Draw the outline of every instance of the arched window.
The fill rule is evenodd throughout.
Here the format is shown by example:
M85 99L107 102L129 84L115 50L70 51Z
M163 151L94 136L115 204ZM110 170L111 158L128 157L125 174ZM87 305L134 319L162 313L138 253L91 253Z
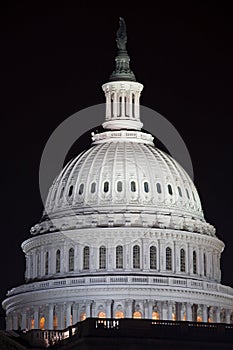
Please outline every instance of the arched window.
M166 270L172 270L172 249L169 247L167 247L166 250Z
M182 248L180 251L180 270L181 272L185 272L186 271L186 267L185 254L185 250Z
M197 272L197 256L196 251L193 251L193 273L196 274Z
M34 329L35 327L35 323L34 319L31 319L30 329Z
M135 181L131 181L131 190L132 192L136 192L136 185Z
M161 185L162 184L158 183L156 185L157 192L160 194L162 193Z
M157 250L155 246L151 246L150 249L150 269L157 269Z
M98 314L98 318L106 318L106 313L102 311L101 310Z
M83 311L80 315L80 321L84 321L86 318L86 313L84 312Z
M53 320L53 329L56 330L58 329L58 316L56 315L54 315Z
M56 273L60 273L60 251L59 248L56 252Z
M118 192L122 192L122 186L123 188L122 183L122 181L118 181L117 184L117 190Z
M133 248L133 268L140 268L140 247L137 245L136 244Z
M106 269L106 247L102 246L99 249L99 269Z
M42 330L46 329L45 328L45 317L41 317L39 323L39 328Z
M78 191L79 195L82 195L84 190L84 184L82 184L84 183L80 184L79 189L79 193Z
M88 246L85 246L83 250L83 268L84 270L88 270L89 268L89 262L90 250Z
M207 269L206 258L206 254L204 253L203 257L204 271L204 276L208 275L207 274Z
M136 319L141 319L142 317L142 313L139 311L135 311L133 314L133 318Z
M49 254L47 251L45 254L45 275L48 275L49 259Z
M94 181L91 185L91 193L95 193L96 189L96 184Z
M69 191L68 196L71 197L73 192L73 185L71 185L69 189Z
M122 311L117 310L115 313L115 318L117 319L124 318L124 312Z
M178 187L178 192L180 197L182 197L182 191L180 187L178 185L177 189Z
M153 311L152 314L152 319L155 320L159 320L159 312L157 311Z
M171 196L173 194L172 187L169 183L168 185L168 192Z
M144 190L147 194L149 191L149 186L148 182L144 182Z
M109 190L109 183L110 182L106 181L104 183L104 191L106 194Z
M118 269L122 269L123 267L123 246L119 245L116 248L116 268Z
M69 251L69 271L74 271L74 248L70 248Z

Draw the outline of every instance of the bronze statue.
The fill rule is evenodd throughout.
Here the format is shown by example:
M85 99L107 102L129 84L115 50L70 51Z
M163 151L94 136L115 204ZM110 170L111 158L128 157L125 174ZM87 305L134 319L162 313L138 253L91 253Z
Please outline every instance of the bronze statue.
M117 42L117 46L119 50L126 51L126 44L127 40L126 25L124 20L121 16L119 19L119 29L117 31L117 36L116 40Z

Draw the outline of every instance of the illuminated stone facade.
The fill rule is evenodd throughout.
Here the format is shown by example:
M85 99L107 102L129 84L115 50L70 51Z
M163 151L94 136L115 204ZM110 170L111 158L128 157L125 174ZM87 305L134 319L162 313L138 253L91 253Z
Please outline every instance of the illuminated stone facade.
M233 323L233 288L221 285L220 257L225 245L216 237L214 227L205 221L198 193L191 179L181 166L167 154L154 147L152 136L141 131L139 100L143 86L135 81L131 71L122 72L116 70L111 80L102 86L106 97L106 117L103 124L105 132L92 135L92 146L69 163L55 180L49 191L44 213L41 221L31 229L32 236L22 244L26 259L25 284L10 290L3 304L6 311L6 329L62 329L88 317L111 318L141 318L150 319ZM117 58L118 69L129 58L126 51L120 49Z

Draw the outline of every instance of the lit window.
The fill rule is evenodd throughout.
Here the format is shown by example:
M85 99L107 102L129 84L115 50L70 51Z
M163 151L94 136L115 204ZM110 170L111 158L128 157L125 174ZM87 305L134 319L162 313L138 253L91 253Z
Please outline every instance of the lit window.
M104 183L104 191L106 194L109 190L109 183L110 182L106 181Z
M106 267L106 247L102 246L99 249L99 269L105 269Z
M69 271L74 271L74 248L70 248L69 251Z
M190 199L189 193L187 188L186 190L187 198Z
M176 321L176 315L173 311L172 314L172 321Z
M157 267L157 251L155 246L151 246L150 249L150 269L156 269Z
M120 245L116 247L116 266L117 270L119 267L119 269L123 268L123 246L120 246Z
M56 253L56 273L60 273L60 250L57 250Z
M142 313L139 311L135 311L133 314L133 318L136 319L141 319L142 317Z
M101 310L98 314L98 318L106 318L106 313L102 311Z
M73 192L73 185L71 185L69 189L69 191L68 196L71 197Z
M45 317L41 317L39 323L39 328L42 330L46 329L45 328Z
M89 255L90 250L88 246L85 246L83 250L83 268L84 270L88 270L89 268L89 257L90 253Z
M180 251L180 270L181 272L185 272L186 268L185 255L185 250L182 248Z
M80 315L80 321L82 321L86 320L86 313L84 312L83 311Z
M202 317L198 315L197 318L197 322L202 322Z
M136 244L133 248L133 268L140 268L140 247L137 245Z
M131 181L131 190L132 192L136 192L136 185L135 181Z
M152 314L152 319L155 320L159 320L159 312L157 311L153 311Z
M124 312L122 311L116 311L115 314L115 318L117 319L124 318Z
M166 250L166 270L172 270L172 249L169 247L167 247Z
M117 190L118 192L122 192L122 186L123 188L122 183L122 181L118 181L117 184Z
M94 181L91 185L91 193L95 193L96 189L96 184Z
M80 184L79 189L79 193L78 191L79 195L82 195L84 190L84 184Z
M147 194L149 191L149 186L148 182L144 182L144 190Z
M178 192L180 197L182 197L182 191L180 187L178 185Z
M168 185L168 192L171 196L173 194L172 187L169 183Z
M161 184L159 183L156 184L157 191L160 195L162 193Z
M204 276L208 275L207 274L206 261L206 256L205 252L203 257L204 271Z
M53 329L56 330L58 329L58 319L57 315L54 315L53 320Z
M193 251L193 273L196 274L197 272L197 256L196 251Z
M48 275L48 270L49 258L49 254L47 251L45 254L45 275Z
M35 323L34 319L31 319L31 325L30 329L34 329L35 325Z

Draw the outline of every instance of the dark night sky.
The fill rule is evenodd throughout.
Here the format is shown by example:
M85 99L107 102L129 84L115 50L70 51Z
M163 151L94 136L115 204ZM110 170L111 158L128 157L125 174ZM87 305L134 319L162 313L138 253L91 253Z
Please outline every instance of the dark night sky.
M233 48L232 44L233 24L230 8L225 4L218 2L218 6L208 1L201 3L189 1L173 6L168 2L163 5L155 3L154 8L131 6L130 9L124 6L95 8L76 4L76 7L42 7L18 5L1 8L0 28L1 54L0 58L1 104L1 171L3 178L1 185L2 203L1 214L1 237L2 241L0 258L1 274L1 301L7 290L24 282L24 257L20 247L21 242L29 237L29 230L40 218L42 211L38 182L38 172L41 155L46 142L52 132L61 122L80 109L96 104L105 102L101 86L108 78L114 67L114 58L116 53L115 36L119 16L125 17L128 30L128 49L131 59L131 66L136 75L138 81L145 85L140 103L159 112L173 124L182 136L190 152L194 168L195 183L199 192L207 221L217 227L217 236L227 244L222 257L222 280L224 284L233 285L232 265L233 261L232 204L233 187L232 182L232 125L233 109L232 105L233 87Z

